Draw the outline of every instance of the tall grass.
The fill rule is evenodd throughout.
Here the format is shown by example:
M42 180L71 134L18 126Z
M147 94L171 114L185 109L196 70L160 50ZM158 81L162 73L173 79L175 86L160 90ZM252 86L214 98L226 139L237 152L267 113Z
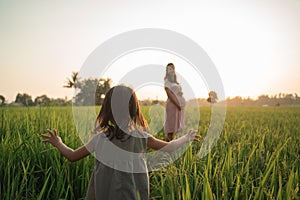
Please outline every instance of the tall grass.
M229 107L221 136L213 150L205 157L201 159L196 156L201 144L194 143L184 154L172 164L158 171L150 172L151 199L180 199L184 200L191 199L295 199L300 198L299 186L300 152L300 107ZM75 163L70 163L48 144L42 144L39 134L44 133L46 128L57 128L64 142L73 148L83 145L75 129L71 107L49 107L21 108L1 107L0 112L0 199L84 199L93 166L93 157L91 156ZM204 137L209 126L210 114L210 107L204 107L200 109L201 119L199 126L199 133ZM187 125L194 120L193 115L186 115ZM143 107L144 116L149 119L148 107ZM162 138L163 133L156 135Z

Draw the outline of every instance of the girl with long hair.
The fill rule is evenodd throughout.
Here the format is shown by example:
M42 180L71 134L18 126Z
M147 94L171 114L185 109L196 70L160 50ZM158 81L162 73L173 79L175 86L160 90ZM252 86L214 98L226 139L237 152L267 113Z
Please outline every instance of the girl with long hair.
M87 199L119 200L117 199L130 200L141 199L145 200L149 199L149 180L145 156L146 151L148 147L155 150L160 150L168 152L172 152L187 142L200 139L196 132L191 130L185 135L177 139L170 142L166 142L158 139L149 134L146 120L144 118L140 108L138 100L135 93L131 88L121 85L111 88L106 94L100 111L95 121L94 130L94 135L88 143L74 150L63 143L56 130L47 130L48 134L42 134L43 141L51 144L58 149L59 152L71 162L77 161L95 152L95 163L87 193Z

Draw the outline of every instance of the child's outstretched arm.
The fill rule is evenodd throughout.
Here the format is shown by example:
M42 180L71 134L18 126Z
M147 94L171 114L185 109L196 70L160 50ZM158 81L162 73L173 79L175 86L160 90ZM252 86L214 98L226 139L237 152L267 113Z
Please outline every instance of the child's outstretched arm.
M156 138L154 137L149 137L148 140L148 147L153 149L155 150L159 150L167 152L172 152L183 145L184 144L190 141L197 140L197 142L200 138L200 136L195 133L198 131L193 130L189 130L189 132L185 135L175 140L170 141L172 142L167 142Z
M62 155L70 161L73 162L77 161L91 154L91 152L87 150L88 149L84 146L79 147L78 149L74 150L70 148L62 142L61 138L57 135L57 130L54 129L52 130L47 129L47 131L50 135L45 134L41 134L41 135L45 140L41 141L43 142L47 142L51 144L59 150Z

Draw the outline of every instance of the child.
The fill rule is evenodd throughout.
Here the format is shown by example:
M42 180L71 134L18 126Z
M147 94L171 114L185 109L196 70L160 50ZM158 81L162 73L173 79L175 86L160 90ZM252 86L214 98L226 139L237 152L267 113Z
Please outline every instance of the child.
M147 133L147 123L143 116L135 93L131 88L121 85L112 88L107 92L100 111L94 125L95 131L95 136L86 144L74 150L64 144L55 129L46 131L51 135L42 134L43 142L48 142L58 149L62 155L72 162L79 160L95 152L95 166L91 178L87 194L87 199L93 199L116 200L120 199L129 200L141 199L146 200L149 198L149 179L145 157L146 147L156 150L160 150L168 152L172 152L186 143L193 140L198 140L199 136L195 134L195 131L190 131L185 135L177 139L170 142L159 140Z

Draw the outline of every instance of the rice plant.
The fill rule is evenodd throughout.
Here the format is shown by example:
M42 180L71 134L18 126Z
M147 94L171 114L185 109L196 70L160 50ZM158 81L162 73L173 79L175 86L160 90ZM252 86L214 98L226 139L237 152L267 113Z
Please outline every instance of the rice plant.
M173 163L157 171L150 172L150 199L179 199L183 200L194 199L300 199L299 187L300 179L299 173L300 165L300 107L228 107L224 128L216 145L208 155L201 159L197 156L201 143L193 143L182 156ZM57 128L64 142L73 148L80 146L82 142L77 132L72 113L72 107L34 107L28 108L0 107L0 199L8 200L13 199L84 199L93 166L93 159L92 155L75 163L70 163L65 159L53 148L46 144L41 143L40 133L45 133L45 128ZM199 132L204 138L209 126L210 118L210 107L200 107L200 113ZM193 112L194 108L187 108L186 123L188 127L196 121ZM143 112L150 123L156 119L152 116L156 111L149 114L150 107L143 107ZM163 138L163 133L159 132L156 136Z

